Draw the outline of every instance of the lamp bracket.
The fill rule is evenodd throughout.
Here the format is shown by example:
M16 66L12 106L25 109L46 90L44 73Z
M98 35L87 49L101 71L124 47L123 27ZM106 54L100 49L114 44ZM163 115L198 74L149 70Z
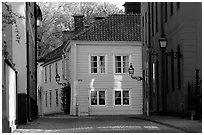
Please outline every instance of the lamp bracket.
M183 55L182 54L178 52L174 52L173 54L173 58L176 59L183 57ZM165 52L164 54L167 56L172 56L172 53L170 52Z
M131 75L132 80L133 79L137 79L135 80L139 81L143 80L143 78L139 76L133 76Z
M174 52L174 59L177 59L183 56L182 54L178 52Z
M148 46L146 51L148 51L146 52L152 54L150 55L154 55L159 56L157 55L159 54L154 52L154 47L150 46Z
M61 86L66 87L68 85L65 83L56 82L59 84L57 85L63 85Z

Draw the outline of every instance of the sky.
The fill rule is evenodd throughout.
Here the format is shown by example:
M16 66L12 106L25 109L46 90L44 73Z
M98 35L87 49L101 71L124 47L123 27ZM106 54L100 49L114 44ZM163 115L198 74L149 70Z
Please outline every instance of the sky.
M116 0L115 2L111 1L110 3L114 3L118 5L117 6L121 9L124 9L124 6L121 6L126 2L123 0L124 1Z

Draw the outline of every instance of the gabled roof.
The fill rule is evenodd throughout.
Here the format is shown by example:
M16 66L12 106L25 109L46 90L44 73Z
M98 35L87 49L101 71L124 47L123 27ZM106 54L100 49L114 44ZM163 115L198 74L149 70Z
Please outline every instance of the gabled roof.
M62 57L63 51L64 46L65 48L66 43L63 43L63 44L54 50L50 52L38 60L38 62L48 62L56 59Z
M75 36L72 40L93 41L141 41L141 28L140 15L136 14L113 14L99 21L98 21L87 29L81 32Z
M83 30L73 37L71 40L90 41L141 41L141 34L140 15L134 14L115 14L107 17L98 21L97 21L92 25L90 27ZM65 42L60 46L51 52L47 54L38 60L38 62L43 62L47 63L48 62L56 59L62 57L64 46L65 48L66 42ZM67 36L71 36L73 35L69 33L69 31ZM67 38L67 42L71 39Z

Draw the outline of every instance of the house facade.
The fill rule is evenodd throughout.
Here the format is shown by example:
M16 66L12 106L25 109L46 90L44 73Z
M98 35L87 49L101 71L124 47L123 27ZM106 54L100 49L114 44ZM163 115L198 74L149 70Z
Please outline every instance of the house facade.
M63 54L63 49L64 45L62 45L60 46L51 52L47 54L43 57L38 60L38 80L39 78L38 85L38 101L39 111L39 115L43 115L62 112L61 101L61 90L63 86L57 83L55 78L57 74L61 77L61 79L62 83L64 79L65 82L64 69L64 61L62 56Z
M37 109L36 82L37 78L36 71L36 66L35 51L37 43L36 42L36 32L37 24L36 24L38 13L40 12L40 8L35 3L29 2L3 2L2 5L3 10L2 15L2 40L2 72L2 97L4 97L2 101L2 107L3 105L2 113L2 117L3 125L2 123L3 132L11 132L15 129L17 124L26 124L27 121L33 119L37 117Z
M113 15L103 18L103 17L87 29L83 30L68 42L65 48L66 57L65 58L67 68L66 73L67 79L71 86L71 91L70 100L71 98L70 111L70 115L112 115L143 114L143 86L142 81L136 81L130 77L128 69L131 62L135 69L135 75L142 76L142 51L140 27L140 15L134 14L122 14L120 15Z
M141 5L142 29L142 43L144 47L143 50L143 63L145 91L145 100L148 104L149 107L145 106L145 112L156 113L162 112L167 113L171 112L172 114L186 111L190 109L189 105L193 102L188 98L192 95L189 91L189 87L188 83L195 82L196 70L197 68L200 72L199 73L201 79L202 71L202 32L201 28L202 24L202 12L201 3L197 2L142 2ZM167 40L167 47L164 53L159 46L159 39L164 36Z

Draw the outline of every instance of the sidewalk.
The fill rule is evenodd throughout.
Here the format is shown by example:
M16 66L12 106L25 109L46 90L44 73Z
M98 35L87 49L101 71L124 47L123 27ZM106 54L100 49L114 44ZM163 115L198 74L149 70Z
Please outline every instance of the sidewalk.
M193 133L202 133L202 121L200 120L193 120L185 119L178 117L170 116L166 116L156 115L148 116L140 115L142 116L137 116L133 118L145 120L153 122L160 124L161 124L174 128L182 130L186 132Z

